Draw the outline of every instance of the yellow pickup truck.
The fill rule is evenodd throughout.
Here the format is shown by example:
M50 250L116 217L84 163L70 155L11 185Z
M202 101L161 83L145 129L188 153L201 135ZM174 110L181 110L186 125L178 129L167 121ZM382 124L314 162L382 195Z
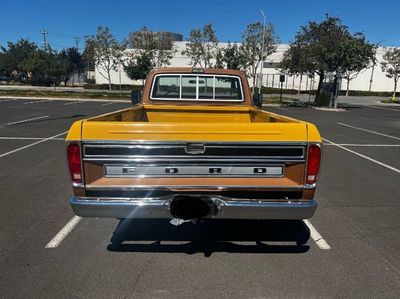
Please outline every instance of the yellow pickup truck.
M252 95L244 73L234 70L186 68L163 68L150 71L142 93L132 92L133 107L95 117L78 121L73 124L67 136L67 154L74 195L70 201L75 214L84 217L135 218L162 218L195 219L203 218L230 219L303 219L312 217L317 206L314 196L319 170L322 143L317 128L312 124L262 110L262 95Z

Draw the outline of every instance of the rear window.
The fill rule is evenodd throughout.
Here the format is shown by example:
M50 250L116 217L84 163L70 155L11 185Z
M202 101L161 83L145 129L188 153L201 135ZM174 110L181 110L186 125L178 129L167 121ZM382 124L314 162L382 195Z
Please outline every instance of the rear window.
M188 100L211 101L243 101L243 94L241 82L239 77L235 76L200 75L175 75L165 74L156 76L154 80L151 93L151 99L160 100Z

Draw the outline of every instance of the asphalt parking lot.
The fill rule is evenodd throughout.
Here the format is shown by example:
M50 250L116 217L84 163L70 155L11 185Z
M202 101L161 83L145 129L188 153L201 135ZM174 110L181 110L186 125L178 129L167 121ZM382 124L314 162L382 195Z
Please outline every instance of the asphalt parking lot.
M121 224L115 219L81 219L74 216L69 206L69 199L72 194L66 167L64 138L72 122L81 118L129 107L129 103L25 100L0 99L0 188L2 192L0 214L0 298L161 298L193 297L198 298L326 298L345 297L368 298L399 298L400 291L400 109L395 107L369 106L351 107L343 112L320 111L307 108L266 108L271 111L316 123L325 142L321 177L316 197L320 203L316 214L309 222L295 221L264 221L256 222L226 221L221 223L207 222L195 225L187 223L175 228L166 221L135 221ZM295 246L297 238L308 238L307 245ZM119 246L111 245L111 238L121 238L124 242Z

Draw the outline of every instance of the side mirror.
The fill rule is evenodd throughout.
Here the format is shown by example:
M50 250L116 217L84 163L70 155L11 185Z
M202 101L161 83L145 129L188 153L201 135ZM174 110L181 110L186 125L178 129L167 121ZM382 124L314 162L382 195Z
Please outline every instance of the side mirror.
M263 100L263 95L261 94L254 94L253 97L253 103L256 107L261 108L262 108Z
M140 103L141 101L141 92L139 90L135 90L131 92L131 101L132 105L136 105Z

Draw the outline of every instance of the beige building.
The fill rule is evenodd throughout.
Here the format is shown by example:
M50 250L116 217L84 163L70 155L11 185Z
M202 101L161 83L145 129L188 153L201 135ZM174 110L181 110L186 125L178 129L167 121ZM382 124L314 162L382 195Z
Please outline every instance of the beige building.
M377 63L375 67L368 68L361 72L355 79L350 82L350 90L393 91L394 85L393 80L385 76L381 69L380 64L382 57L386 50L385 48L381 47L377 49ZM264 62L262 71L263 75L263 86L278 88L280 87L279 76L281 74L278 68L279 63L281 60L284 52L288 49L289 45L285 44L279 44L275 53L267 57L266 61ZM285 81L282 88L308 90L317 88L318 78L311 79L307 76L293 76L285 75ZM174 43L176 51L174 56L171 60L170 66L190 66L190 60L187 56L182 54L187 42L185 41L178 41ZM136 82L129 79L124 72L122 66L118 70L111 73L112 84L142 84L138 81ZM95 73L96 84L107 84L107 80L100 75L96 68ZM346 90L346 81L342 80L342 89ZM219 43L220 48L226 47L228 43ZM130 49L125 51L134 51Z

